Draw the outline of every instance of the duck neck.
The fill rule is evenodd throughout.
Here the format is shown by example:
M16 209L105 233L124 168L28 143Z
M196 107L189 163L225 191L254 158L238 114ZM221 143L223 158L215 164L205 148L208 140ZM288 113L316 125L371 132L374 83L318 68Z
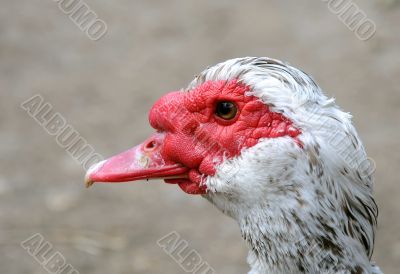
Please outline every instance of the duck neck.
M286 219L281 218L277 219L275 214L274 219L264 212L250 211L239 219L239 223L242 236L248 244L250 249L247 260L251 268L250 274L267 273L291 273L295 272L302 273L301 255L307 248L308 244L303 233Z
M345 249L344 243L332 241L327 234L312 232L312 227L309 222L304 216L300 216L294 211L285 212L277 210L279 212L267 210L262 211L258 210L248 212L239 218L239 223L242 235L248 244L250 249L247 260L252 269L248 274L269 273L357 273L357 271L350 272L358 267L362 270L370 267L368 258L365 262L365 256L361 259L351 253L353 246L346 250ZM360 266L354 268L354 264L346 264L350 261L361 261ZM353 243L347 242L349 246ZM350 256L354 258L349 260Z

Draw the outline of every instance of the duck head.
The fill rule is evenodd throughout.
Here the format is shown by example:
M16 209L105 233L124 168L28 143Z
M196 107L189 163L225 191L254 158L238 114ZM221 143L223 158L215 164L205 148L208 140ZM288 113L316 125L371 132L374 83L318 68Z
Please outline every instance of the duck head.
M254 273L318 273L323 270L344 271L365 271L370 274L373 268L369 261L373 249L377 210L372 195L371 167L361 142L350 120L350 115L340 110L332 99L326 97L312 79L301 71L275 59L246 57L226 61L203 71L183 90L168 93L157 101L150 111L149 122L156 132L142 143L124 152L91 167L86 174L86 183L89 187L95 182L115 183L147 179L163 179L166 183L175 184L188 194L201 195L239 223L243 237L251 247L248 259Z

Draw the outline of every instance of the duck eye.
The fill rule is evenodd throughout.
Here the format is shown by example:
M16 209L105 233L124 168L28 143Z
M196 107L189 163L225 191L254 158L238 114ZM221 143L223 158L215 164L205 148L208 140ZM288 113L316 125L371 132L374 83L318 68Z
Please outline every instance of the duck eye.
M236 115L237 111L237 107L234 103L225 101L221 101L223 102L218 102L216 108L216 115L220 117L225 120L229 120L233 119Z

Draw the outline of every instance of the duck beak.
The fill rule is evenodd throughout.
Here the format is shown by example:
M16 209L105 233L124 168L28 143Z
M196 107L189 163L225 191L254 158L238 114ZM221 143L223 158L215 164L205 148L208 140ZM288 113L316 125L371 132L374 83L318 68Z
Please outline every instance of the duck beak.
M172 162L163 155L163 147L165 136L165 134L160 133L156 133L149 138L144 142L128 150L96 164L89 168L86 174L85 179L86 187L89 187L96 182L112 183L117 182L124 182L148 179L166 179L187 178L187 174L188 168L178 163Z

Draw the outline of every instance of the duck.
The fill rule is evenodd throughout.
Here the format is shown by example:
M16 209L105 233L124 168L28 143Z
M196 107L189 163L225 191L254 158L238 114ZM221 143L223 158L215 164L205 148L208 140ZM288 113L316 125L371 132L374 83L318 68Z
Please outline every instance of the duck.
M155 131L150 137L140 144L94 165L88 169L85 178L87 188L95 183L113 183L155 179L162 179L165 183L177 185L183 192L192 195L200 195L238 223L242 237L249 247L247 261L250 267L249 274L277 273L347 273L352 274L371 273L375 274L382 273L380 269L371 259L374 247L378 210L373 194L374 167L351 121L351 115L338 107L334 98L329 98L309 75L285 62L265 57L242 57L228 60L207 68L196 76L186 88L167 93L155 102L149 113L149 123Z

